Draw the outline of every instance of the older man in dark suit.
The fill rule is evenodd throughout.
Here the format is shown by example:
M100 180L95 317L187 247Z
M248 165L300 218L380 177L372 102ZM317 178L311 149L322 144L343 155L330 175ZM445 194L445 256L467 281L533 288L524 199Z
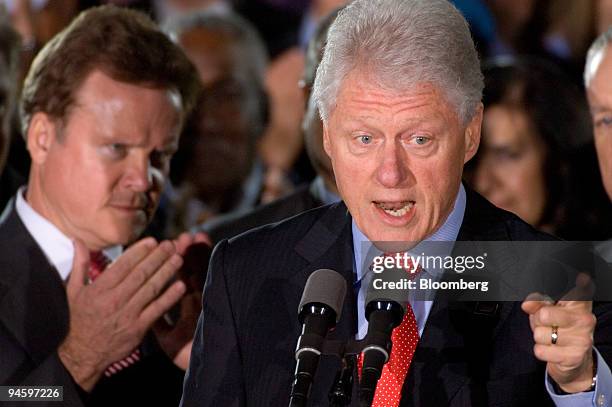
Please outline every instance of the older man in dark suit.
M146 362L152 350L139 345L150 328L185 293L185 283L173 280L182 263L182 249L193 240L184 236L178 246L168 241L159 243L150 238L138 241L122 253L124 247L137 239L153 215L168 171L169 161L176 148L183 120L192 105L198 86L195 70L181 51L143 14L114 7L100 7L83 13L41 51L33 63L23 88L21 114L24 135L32 161L28 187L21 188L5 210L0 230L0 385L62 386L65 405L120 405L127 400L167 400L164 391L151 392L157 372L150 374L151 381L141 380L142 374L155 369Z
M463 166L476 152L481 134L483 81L476 52L465 20L447 0L355 0L341 12L331 28L313 92L324 126L324 147L331 159L338 188L344 202L307 212L284 222L257 229L217 245L210 265L203 306L182 401L184 406L288 405L293 374L295 345L301 329L295 314L305 282L316 268L333 268L345 277L348 287L341 319L332 336L344 340L361 335L369 329L364 313L362 278L369 272L361 260L364 246L383 248L385 242L397 242L408 248L421 241L490 240L550 240L510 213L498 209L460 184ZM500 303L498 313L463 310L439 298L434 301L409 301L403 321L393 333L390 361L383 369L372 406L590 405L609 400L611 395L609 315L605 306L594 308L589 301L533 301ZM311 405L325 405L339 362L323 355L313 381ZM480 323L470 322L482 314L488 316ZM597 330L593 311L600 321Z

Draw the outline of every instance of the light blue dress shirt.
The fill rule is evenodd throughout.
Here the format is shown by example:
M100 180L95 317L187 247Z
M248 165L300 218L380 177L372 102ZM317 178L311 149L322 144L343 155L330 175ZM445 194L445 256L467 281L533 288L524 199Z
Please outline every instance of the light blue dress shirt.
M567 395L556 395L546 374L544 379L546 388L557 407L569 407L588 406L601 407L610 405L612 394L612 374L608 366L596 349L597 361L597 378L596 387L593 392L586 392ZM365 300L368 284L362 283L363 278L368 278L369 270L363 270L366 259L366 253L369 259L372 255L373 245L369 240L359 229L353 220L352 224L354 257L354 269L356 276L356 285L359 289L357 302L358 326L357 339L363 338L367 334L368 323L365 317ZM451 242L456 241L464 217L466 204L466 194L463 185L461 185L452 210L442 227L424 241ZM410 300L410 304L414 313L419 331L421 337L434 301ZM435 255L447 256L452 253L453 244L436 246L441 251ZM440 275L437 270L423 270L423 273L429 273L433 279ZM418 246L411 250L419 254Z

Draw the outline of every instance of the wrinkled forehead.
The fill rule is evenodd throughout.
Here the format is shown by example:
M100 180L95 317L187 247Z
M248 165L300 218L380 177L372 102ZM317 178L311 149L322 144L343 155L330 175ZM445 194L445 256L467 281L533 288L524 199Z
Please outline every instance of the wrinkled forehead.
M396 109L415 107L422 107L426 105L441 112L450 119L458 118L458 111L450 101L447 93L440 84L429 81L421 80L406 82L396 81L392 78L378 75L375 71L364 69L352 69L341 81L335 103L330 112L330 117L337 110L349 104L369 110L373 107ZM354 104L358 100L363 103Z

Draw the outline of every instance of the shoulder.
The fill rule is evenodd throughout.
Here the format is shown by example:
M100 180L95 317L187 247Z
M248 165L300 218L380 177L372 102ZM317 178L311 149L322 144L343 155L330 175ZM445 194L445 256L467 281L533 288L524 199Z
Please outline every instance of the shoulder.
M202 228L211 238L213 242L217 242L225 238L230 238L253 228L266 224L280 221L284 219L295 215L307 210L320 206L320 204L310 193L308 186L303 186L289 195L266 205L261 206L253 210L246 212L235 213L222 216L204 224Z
M342 228L350 218L344 203L340 202L306 211L292 217L273 223L257 227L227 240L227 246L233 250L252 250L258 247L267 247L270 251L297 245L306 235L312 233L321 235L327 232L337 235ZM316 231L321 228L320 232Z
M479 194L466 186L466 207L463 221L459 235L458 240L470 240L493 241L499 240L534 241L538 241L559 240L553 236L537 230L514 214L499 208L495 206Z

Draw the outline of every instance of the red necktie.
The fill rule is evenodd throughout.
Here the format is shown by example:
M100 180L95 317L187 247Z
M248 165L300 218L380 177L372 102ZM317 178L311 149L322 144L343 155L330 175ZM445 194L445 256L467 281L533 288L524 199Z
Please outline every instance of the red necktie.
M402 396L402 387L411 363L411 361L419 341L419 335L418 328L414 314L410 304L408 303L406 308L406 312L400 325L393 330L391 338L392 344L392 350L388 362L384 365L382 373L377 385L372 407L398 407ZM419 266L414 273L409 274L410 279L415 279L422 270ZM361 372L362 362L361 354L358 361L359 367L359 372ZM410 260L407 271L412 270L413 266Z
M88 273L89 284L90 283L100 276L102 273L111 262L111 261L101 250L96 252L90 252L90 263ZM137 362L140 358L140 351L137 347L130 355L123 359L113 363L109 366L107 368L104 372L105 376L109 377L123 369Z

